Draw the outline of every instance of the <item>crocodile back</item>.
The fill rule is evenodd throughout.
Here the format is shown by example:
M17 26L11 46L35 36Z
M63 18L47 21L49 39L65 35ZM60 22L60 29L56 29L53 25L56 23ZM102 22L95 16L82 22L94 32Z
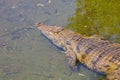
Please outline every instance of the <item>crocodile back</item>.
M76 46L74 50L76 51L77 57L78 60L87 66L91 69L96 71L103 72L107 74L110 74L107 76L112 77L110 76L109 75L115 75L116 77L109 78L109 79L114 80L116 79L114 78L119 79L120 79L120 44L116 43L114 43L104 40L97 40L93 38L89 38L89 37L87 38L83 38L77 41Z

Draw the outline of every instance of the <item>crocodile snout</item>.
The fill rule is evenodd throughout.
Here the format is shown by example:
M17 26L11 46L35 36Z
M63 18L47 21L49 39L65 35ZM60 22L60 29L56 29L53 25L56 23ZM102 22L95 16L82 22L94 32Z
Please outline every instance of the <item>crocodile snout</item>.
M36 25L34 26L38 27L42 26L42 23L40 22L38 22L34 24Z

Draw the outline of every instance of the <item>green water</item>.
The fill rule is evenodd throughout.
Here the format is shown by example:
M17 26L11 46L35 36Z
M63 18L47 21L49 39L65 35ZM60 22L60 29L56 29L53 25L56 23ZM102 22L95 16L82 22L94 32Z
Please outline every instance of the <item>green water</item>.
M66 61L65 54L60 51L55 47L51 44L42 36L41 35L40 31L38 30L33 26L35 22L41 21L42 22L46 24L53 25L57 25L64 26L68 23L67 19L73 15L75 10L75 1L73 0L51 0L51 1L50 5L47 5L43 7L39 5L42 4L46 4L48 0L1 0L0 3L0 80L99 80L97 79L101 76L93 72L82 66L81 67L79 73L71 71L66 63Z

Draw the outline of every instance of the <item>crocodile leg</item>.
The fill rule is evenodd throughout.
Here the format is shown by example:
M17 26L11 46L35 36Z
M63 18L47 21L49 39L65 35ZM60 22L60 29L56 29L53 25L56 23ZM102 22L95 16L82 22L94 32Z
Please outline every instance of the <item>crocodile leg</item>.
M67 61L67 62L71 70L74 71L78 72L79 71L79 67L77 65L77 60L76 55L72 50L68 50L70 51L67 51L66 55L67 59L66 57Z

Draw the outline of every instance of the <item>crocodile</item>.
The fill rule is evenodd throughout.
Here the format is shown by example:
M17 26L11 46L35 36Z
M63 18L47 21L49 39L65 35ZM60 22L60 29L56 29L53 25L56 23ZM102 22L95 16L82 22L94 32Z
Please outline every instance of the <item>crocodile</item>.
M92 36L90 37L86 37L71 30L63 28L64 27L54 26L46 25L40 22L38 23L35 24L35 25L39 31L40 30L48 39L50 39L52 43L53 43L57 46L61 47L62 48L66 51L66 57L68 65L74 70L78 69L77 68L77 63L79 62L83 64L89 68L90 69L94 71L102 73L107 75L108 80L120 80L120 44L118 43L111 42L107 40L103 40L103 39L97 37L97 38Z

